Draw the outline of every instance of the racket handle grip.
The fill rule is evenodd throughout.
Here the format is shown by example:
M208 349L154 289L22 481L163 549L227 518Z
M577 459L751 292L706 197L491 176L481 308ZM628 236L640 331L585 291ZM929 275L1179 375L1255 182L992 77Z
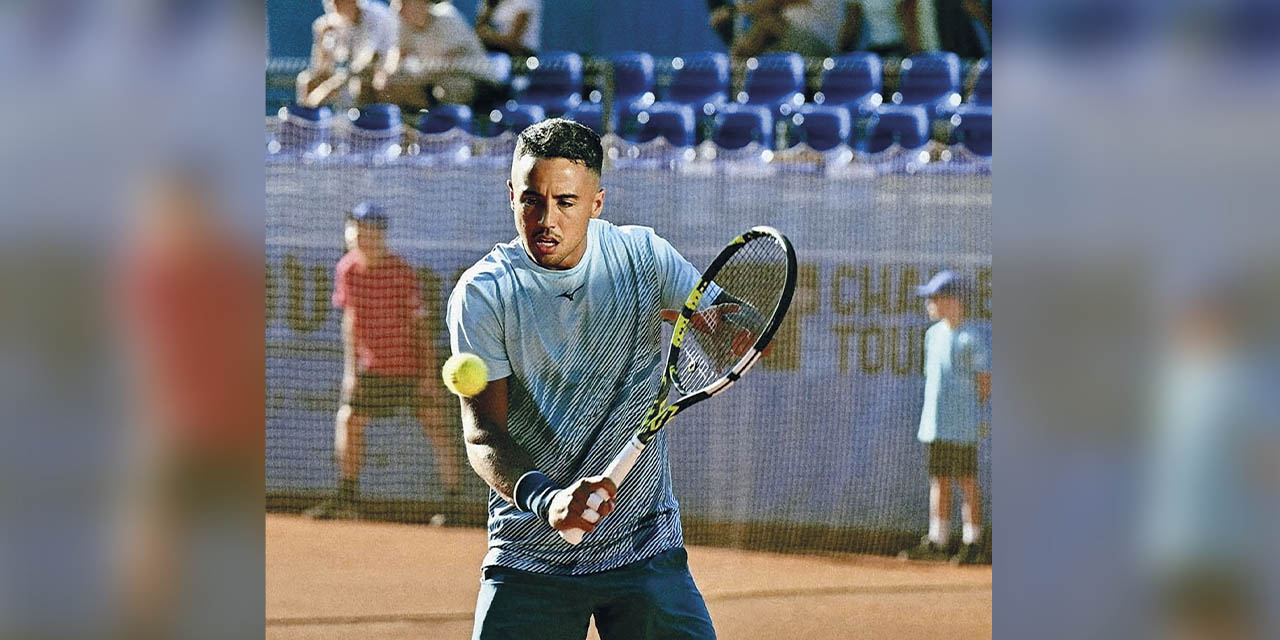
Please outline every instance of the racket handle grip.
M612 480L619 487L626 476L635 464L646 445L640 442L637 437L633 437L614 459L606 469L604 475ZM581 516L589 522L597 522L600 516L596 509L608 498L608 494L602 489L597 489L587 500L587 508ZM576 545L580 543L585 533L581 528L558 530L562 538L570 545Z

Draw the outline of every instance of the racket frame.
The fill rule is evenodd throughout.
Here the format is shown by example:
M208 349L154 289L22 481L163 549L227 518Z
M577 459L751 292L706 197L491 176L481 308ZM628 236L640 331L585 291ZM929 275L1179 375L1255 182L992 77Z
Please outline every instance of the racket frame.
M797 277L797 262L794 248L785 236L772 227L756 226L735 238L717 255L688 296L673 329L660 388L651 407L636 433L607 467L603 475L610 478L618 488L645 448L663 427L680 412L697 403L724 392L741 378L760 358L789 310ZM670 403L666 401L673 385L680 391L678 368L679 354L698 308L708 289L725 264L750 241L767 236L778 242L785 248L787 256L787 272L781 296L768 325L755 342L726 373L711 383ZM596 510L609 496L603 489L599 489L588 498L584 519L594 523L601 517ZM582 529L558 530L562 538L571 545L579 544L584 534Z

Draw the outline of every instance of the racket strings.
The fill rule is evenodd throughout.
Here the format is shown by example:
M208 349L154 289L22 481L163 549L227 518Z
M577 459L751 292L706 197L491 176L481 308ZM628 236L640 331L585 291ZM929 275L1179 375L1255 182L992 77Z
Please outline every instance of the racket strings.
M771 325L783 296L787 280L789 261L787 248L771 235L750 240L731 256L714 277L695 314L677 362L677 384L686 393L705 388L726 375L756 343Z

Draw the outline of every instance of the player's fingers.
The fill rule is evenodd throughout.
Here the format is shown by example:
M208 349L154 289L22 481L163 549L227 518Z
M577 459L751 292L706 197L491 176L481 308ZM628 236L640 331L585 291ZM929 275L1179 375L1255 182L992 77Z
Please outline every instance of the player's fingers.
M602 495L602 490L596 490L587 497L586 503L587 509L594 509L598 510L601 505L608 500L607 492Z
M600 497L602 500L611 499L616 495L617 489L616 485L612 479L606 476L596 476L584 479L583 486L590 493L594 493L598 490L603 490L606 494Z
M570 529L580 529L587 533L593 532L597 525L596 523L588 521L581 515L576 515L572 513L561 522L557 528L561 530Z
M679 312L675 310L667 309L660 310L660 319L665 322L673 323L679 318Z
M705 313L694 314L691 318L691 323L694 328L699 331L705 333L711 332L714 324L713 320Z
M599 514L600 519L608 516L615 508L616 502L613 500L609 500L602 503L596 510Z

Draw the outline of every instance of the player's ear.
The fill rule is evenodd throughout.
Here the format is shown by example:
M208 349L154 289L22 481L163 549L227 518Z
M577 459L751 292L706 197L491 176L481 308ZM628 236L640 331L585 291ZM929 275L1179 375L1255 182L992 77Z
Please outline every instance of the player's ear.
M605 188L601 188L595 193L592 204L591 218L598 218L602 212L605 195Z
M512 181L509 178L506 183L508 188L508 193L509 201L514 211L515 205L515 197L513 185Z

